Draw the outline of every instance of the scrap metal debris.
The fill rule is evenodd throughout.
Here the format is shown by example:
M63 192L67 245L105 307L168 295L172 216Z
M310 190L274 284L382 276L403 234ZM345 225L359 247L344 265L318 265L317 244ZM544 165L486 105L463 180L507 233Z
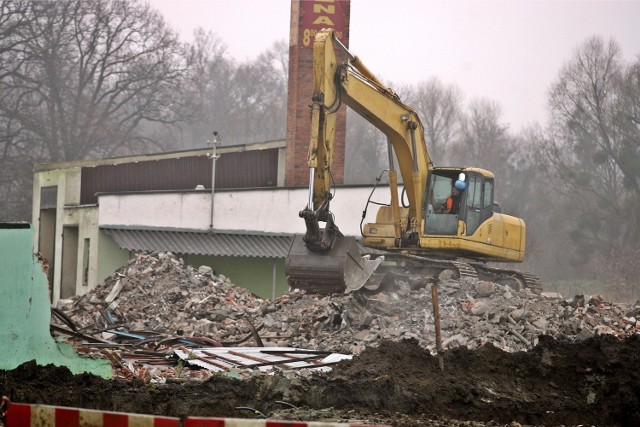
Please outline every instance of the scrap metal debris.
M52 317L52 332L74 343L78 351L93 354L99 353L112 361L117 376L149 379L206 378L214 371L207 369L186 369L185 354L194 354L210 358L192 349L205 348L212 353L216 348L243 347L281 347L357 356L367 346L376 346L384 340L415 339L425 348L436 354L436 337L431 284L418 285L398 280L390 287L373 295L364 290L348 294L316 295L294 290L274 300L261 299L205 266L195 269L170 252L138 255L97 288L84 295L59 301ZM533 294L529 289L515 290L505 285L469 279L446 279L437 284L442 349L464 346L472 350L488 343L509 352L528 350L537 344L540 335L549 335L559 340L576 341L603 334L625 336L640 333L640 304L617 304L605 302L600 296L566 298L554 293Z
M183 347L175 350L176 354L182 359L193 365L199 366L214 372L226 372L246 369L250 370L257 369L264 372L274 369L307 369L324 371L329 366L342 360L351 359L351 355L340 354L323 351L298 349L289 347L228 347L187 349Z

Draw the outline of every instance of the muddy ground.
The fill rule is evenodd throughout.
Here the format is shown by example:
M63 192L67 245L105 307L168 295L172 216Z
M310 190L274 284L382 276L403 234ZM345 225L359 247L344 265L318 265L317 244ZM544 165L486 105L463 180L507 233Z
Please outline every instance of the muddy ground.
M384 341L379 347L367 349L353 360L340 362L328 373L303 375L291 373L265 374L242 380L221 375L202 382L191 380L182 383L146 384L141 381L107 380L88 374L74 376L65 368L27 363L12 371L0 371L0 392L16 402L54 405L183 417L200 416L255 418L362 423L383 423L395 426L499 426L505 425L564 426L592 425L603 426L640 426L640 379L637 371L640 366L640 338L636 336L621 340L613 337L603 336L576 343L560 343L548 337L540 337L540 344L528 352L506 353L488 344L474 351L463 348L449 350L443 353L444 370L440 369L440 361L412 340L398 342Z

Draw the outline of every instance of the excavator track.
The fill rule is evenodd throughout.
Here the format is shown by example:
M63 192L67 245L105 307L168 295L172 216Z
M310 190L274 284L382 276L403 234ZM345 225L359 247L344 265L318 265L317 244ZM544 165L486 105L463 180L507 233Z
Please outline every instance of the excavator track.
M513 287L518 287L520 290L526 288L530 289L533 293L541 293L543 290L543 284L540 278L529 272L524 272L517 270L491 267L481 263L473 263L474 268L479 272L479 277L483 280L488 280L500 283L506 282ZM486 279L482 277L486 275Z
M518 292L527 288L538 295L543 291L543 283L539 278L531 273L491 266L475 260L438 258L399 252L378 251L374 254L368 254L361 262L357 262L359 258L354 239L342 239L340 246L322 255L314 254L307 250L302 239L294 242L286 264L287 276L291 286L308 292L324 294L351 292L362 288L369 292L378 292L388 286L396 284L400 281L407 283L413 287L421 287L429 283L436 283L447 278L453 278L465 281L485 280L509 286Z
M467 263L459 261L451 261L452 265L457 269L459 278L464 279L464 278L471 279L479 279L477 272L473 267L473 266Z
M442 279L442 272L449 271L452 278L476 280L484 280L507 285L518 291L526 288L537 294L541 293L543 289L543 284L539 277L527 272L490 266L480 262L456 259L443 259L403 253L390 252L384 254L384 260L364 288L371 291L376 290L388 283L389 279L394 280L400 278L411 283L418 283L435 282Z

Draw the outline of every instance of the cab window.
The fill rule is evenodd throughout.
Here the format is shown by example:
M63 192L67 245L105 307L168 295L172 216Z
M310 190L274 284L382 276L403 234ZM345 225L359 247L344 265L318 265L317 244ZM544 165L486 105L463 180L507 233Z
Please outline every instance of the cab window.
M467 190L467 206L473 208L482 209L482 193L481 180L477 177L469 177L469 185Z
M427 196L427 211L432 212L445 202L451 193L451 189L452 185L451 178L434 174L432 175Z
M432 235L456 235L458 224L458 214L443 214L440 208L445 203L452 192L452 186L453 180L451 176L439 175L434 174L430 176L426 199L425 226L425 233Z
M493 206L493 181L488 179L485 181L484 188L483 203L483 207L486 208Z

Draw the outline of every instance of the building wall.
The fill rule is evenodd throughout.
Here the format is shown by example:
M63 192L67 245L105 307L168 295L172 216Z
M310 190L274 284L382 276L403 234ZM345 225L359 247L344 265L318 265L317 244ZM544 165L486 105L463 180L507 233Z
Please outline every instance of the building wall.
M222 274L230 278L233 284L244 287L255 294L262 298L267 299L278 297L288 290L288 286L284 270L284 259L264 258L242 258L223 256L218 257L197 255L183 255L184 261L195 268L204 265L211 266L216 274Z
M97 255L99 255L99 261L96 266L96 283L99 284L103 283L105 279L112 275L116 270L126 264L130 257L128 251L121 249L112 238L102 231L99 231L98 239L98 246Z
M174 228L200 230L205 230L210 227L211 219L211 196L209 191L201 191L197 192L132 193L99 195L99 207L100 225L107 225L140 226L162 228Z
M117 164L82 168L82 184L80 204L97 204L97 192L119 192L172 190L177 191L194 189L199 185L211 190L213 162L207 154L203 154ZM278 164L281 151L277 148L256 150L247 150L236 152L222 152L216 162L215 179L215 188L275 187L278 182Z
M34 255L33 236L33 228L25 224L0 224L0 326L0 370L12 370L26 362L34 361L40 365L53 364L57 366L66 366L75 374L87 372L107 378L111 377L112 368L108 361L79 357L68 344L57 344L50 334L50 321L51 317L47 285L46 268Z
M98 205L79 205L81 188L81 168L73 167L65 169L61 169L39 172L34 175L34 196L32 219L34 231L34 246L38 252L42 243L42 252L50 263L50 284L51 302L55 304L59 299L85 293L94 288L106 277L104 272L114 266L120 266L126 258L117 253L106 255L99 253L100 245L98 222ZM41 209L41 188L57 187L57 194L54 208ZM114 249L107 244L103 244L102 248ZM109 273L113 273L113 268Z
M67 298L74 295L81 295L94 288L99 284L97 276L98 264L102 261L99 251L98 206L68 206L63 209L64 214L62 224L63 233L60 242L61 250L56 252L56 258L61 260L59 271L54 276L54 303L60 298ZM73 284L70 292L63 292L63 283L65 283L65 273L73 277ZM66 244L65 239L66 234L72 240L78 240L74 243Z
M80 200L80 177L81 171L79 167L70 167L65 169L57 169L36 173L34 177L32 221L34 229L34 248L39 251L40 236L42 232L44 242L54 239L52 259L47 259L52 269L50 281L51 293L51 298L54 303L61 297L63 273L70 274L70 267L63 268L64 244L63 238L66 226L77 226L82 215L72 209L64 209L68 205L77 205ZM41 210L41 195L43 187L57 187L55 205L55 215ZM76 250L76 254L66 253L67 260L78 255ZM73 245L66 244L67 251L74 249ZM44 219L41 224L41 214Z
M213 228L217 230L239 230L268 233L305 233L305 222L297 214L305 207L308 195L307 188L279 188L267 189L220 191L215 193ZM211 196L210 192L190 192L188 193L147 193L107 194L99 196L99 217L101 226L126 226L153 227L203 230L208 228L210 223ZM371 192L371 187L338 187L331 206L336 222L343 234L353 236L360 236L360 222L362 213ZM387 204L390 200L389 187L381 186L375 192L372 200ZM374 205L370 205L364 222L373 222L378 208Z
M84 178L83 169L103 166L128 164L127 170L135 176L137 157L73 162L63 164L37 165L34 177L33 223L35 247L45 253L49 261L51 300L54 304L61 298L77 294L83 294L97 286L128 260L130 254L118 246L111 237L100 231L100 226L167 228L193 230L241 231L251 233L270 233L301 234L305 232L305 224L298 214L306 205L308 198L307 187L283 188L284 158L283 142L264 143L264 149L277 149L278 172L275 179L280 187L256 188L217 189L212 200L210 190L171 190L164 188L157 191L145 191L121 193L99 193L101 186L93 186L91 191L96 191L97 204L82 204ZM216 257L198 257L183 255L195 268L198 263L212 265L218 271L232 278L233 282L246 287L262 297L271 297L275 294L279 295L287 289L283 259ZM336 189L332 207L337 224L345 235L360 236L361 215L371 191L371 187L341 186ZM380 187L372 198L375 202L387 203L390 199L387 187ZM374 221L377 208L371 204L365 222ZM159 160L170 159L170 154L157 155ZM142 156L143 161L151 161L155 156ZM273 280L274 265L276 280Z

